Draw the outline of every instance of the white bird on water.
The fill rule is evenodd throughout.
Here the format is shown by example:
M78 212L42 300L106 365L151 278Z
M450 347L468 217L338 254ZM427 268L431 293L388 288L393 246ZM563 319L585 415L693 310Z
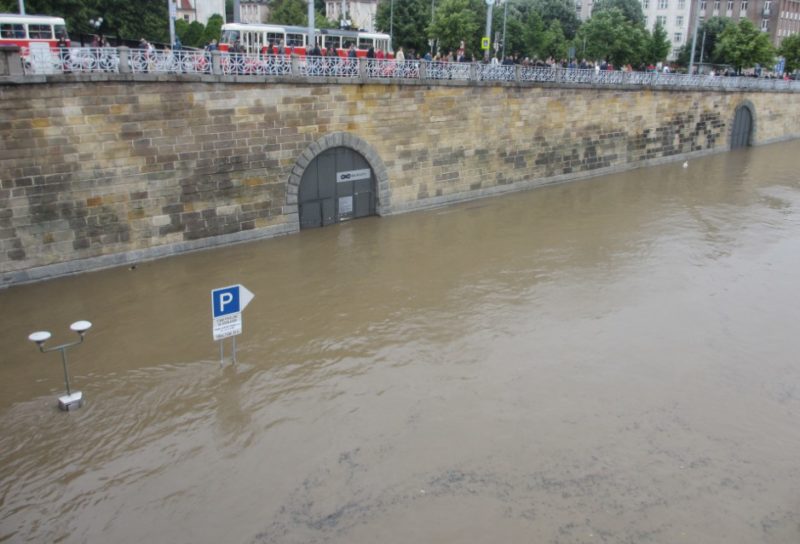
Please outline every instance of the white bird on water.
M688 161L685 161L683 164L683 168L688 168Z

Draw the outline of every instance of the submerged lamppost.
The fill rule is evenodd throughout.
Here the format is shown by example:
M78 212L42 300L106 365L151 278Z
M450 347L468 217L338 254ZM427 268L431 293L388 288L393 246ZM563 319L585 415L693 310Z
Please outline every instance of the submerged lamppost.
M59 405L60 410L68 411L81 406L83 402L82 396L82 392L78 391L72 392L70 387L69 376L67 366L67 349L78 345L83 342L85 333L90 329L92 325L89 321L82 320L74 322L70 325L70 329L79 334L80 340L45 349L43 344L52 337L51 333L47 331L41 331L35 332L29 335L28 339L36 344L42 353L46 353L58 350L61 351L62 359L62 363L66 388L66 395L58 397Z

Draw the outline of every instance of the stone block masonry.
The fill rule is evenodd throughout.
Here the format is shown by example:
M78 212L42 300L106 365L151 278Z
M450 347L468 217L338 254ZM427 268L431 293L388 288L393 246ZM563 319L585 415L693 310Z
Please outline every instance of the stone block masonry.
M173 254L222 244L286 234L298 230L296 188L289 185L290 176L301 174L320 141L338 133L366 143L382 162L387 187L377 213L391 214L727 149L735 108L746 101L755 113L754 143L766 143L800 136L800 93L741 92L711 93L703 91L523 86L374 84L203 82L164 78L148 82L109 79L105 80L0 84L0 277L2 286Z

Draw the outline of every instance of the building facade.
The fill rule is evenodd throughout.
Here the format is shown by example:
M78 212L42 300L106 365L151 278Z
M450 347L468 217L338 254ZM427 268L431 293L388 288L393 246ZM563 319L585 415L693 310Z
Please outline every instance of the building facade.
M330 20L335 22L342 20L342 11L344 6L345 19L351 21L351 26L366 31L371 32L375 32L375 18L377 11L378 0L326 0L326 17Z
M646 28L652 32L658 22L662 25L672 46L667 58L673 61L677 56L679 51L690 37L690 17L692 10L692 0L639 0L642 6ZM591 17L593 8L593 0L576 0L575 5L576 13L583 22Z
M196 21L205 25L213 14L218 14L225 18L225 0L176 0L176 15L178 19L182 19L190 23Z
M263 23L267 21L269 16L269 11L268 0L240 0L240 20L242 23L255 24Z
M769 34L771 43L778 48L784 38L800 32L800 0L696 0L697 4L698 22L702 23L706 19L712 17L727 17L736 22L742 19L747 18L763 31ZM694 21L692 21L692 32L694 27Z

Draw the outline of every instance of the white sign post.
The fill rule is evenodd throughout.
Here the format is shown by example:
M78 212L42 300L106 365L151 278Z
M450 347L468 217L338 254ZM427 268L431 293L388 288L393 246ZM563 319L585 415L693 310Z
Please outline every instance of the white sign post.
M224 359L224 338L232 337L232 353L233 361L236 362L236 336L242 333L242 310L254 299L254 294L241 284L211 290L212 316L212 333L214 341L220 341L220 352L221 364Z

